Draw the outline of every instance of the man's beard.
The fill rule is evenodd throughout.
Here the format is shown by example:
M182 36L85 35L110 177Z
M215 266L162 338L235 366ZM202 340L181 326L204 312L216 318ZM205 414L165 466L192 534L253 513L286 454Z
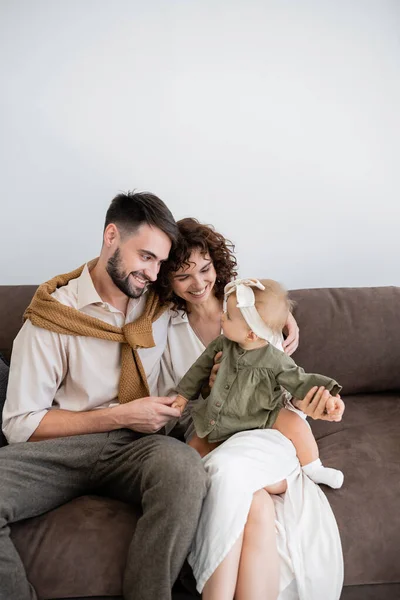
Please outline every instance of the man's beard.
M126 276L122 266L122 261L119 248L118 247L108 261L106 266L106 270L113 282L124 294L130 298L140 298L141 296L146 290L150 281L144 273L139 271L132 272ZM136 275L148 282L143 288L136 287L130 283L130 275Z

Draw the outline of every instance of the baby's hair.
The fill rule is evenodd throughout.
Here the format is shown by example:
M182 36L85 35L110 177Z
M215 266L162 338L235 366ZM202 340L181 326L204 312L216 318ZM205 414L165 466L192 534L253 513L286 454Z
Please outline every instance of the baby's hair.
M276 281L268 279L261 279L260 281L265 288L265 291L254 287L252 288L255 295L255 305L257 310L264 321L271 330L276 333L280 333L285 325L289 314L292 310L293 306L293 302L288 297L286 289Z

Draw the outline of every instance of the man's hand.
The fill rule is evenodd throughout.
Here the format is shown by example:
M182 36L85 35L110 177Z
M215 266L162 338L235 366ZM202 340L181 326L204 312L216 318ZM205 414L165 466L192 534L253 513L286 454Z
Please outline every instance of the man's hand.
M220 351L215 355L214 360L214 365L212 368L209 380L209 387L212 388L215 382L216 377L219 369L221 365L220 364L220 360L222 356L222 352Z
M340 396L331 396L328 390L323 387L314 386L307 394L303 400L293 399L292 401L294 405L308 416L315 420L319 419L324 420L337 422L341 421L345 409L345 405Z
M299 328L296 321L291 313L289 313L287 321L284 328L284 332L287 337L283 342L283 348L286 353L290 356L297 348L299 344Z
M113 409L117 415L119 426L143 433L155 433L165 426L167 422L174 418L180 418L180 410L172 406L176 398L162 397L154 397L152 396L138 399L128 403L117 406Z
M171 406L173 407L171 408L177 408L180 412L180 416L181 416L186 406L188 401L183 396L179 395L178 394L175 399Z

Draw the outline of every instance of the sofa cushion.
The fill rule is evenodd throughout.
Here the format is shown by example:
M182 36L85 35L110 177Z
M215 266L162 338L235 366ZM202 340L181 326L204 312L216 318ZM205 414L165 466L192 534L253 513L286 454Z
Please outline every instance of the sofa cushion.
M12 539L26 567L28 578L36 590L39 597L45 599L93 596L121 596L122 580L128 549L134 532L139 512L132 507L120 501L98 496L82 496L58 508L38 517L13 524L11 528Z
M6 393L8 381L9 366L5 362L0 353L0 447L6 445L6 440L2 432L2 416L3 408L6 397Z
M400 582L400 513L397 508L397 502L400 495L400 447L399 438L400 416L400 395L381 394L346 398L346 409L343 420L339 423L329 423L321 421L312 421L312 429L318 441L321 458L325 465L341 469L345 476L343 487L338 491L323 486L337 520L341 537L345 563L345 586Z
M399 317L400 303L400 287L377 287L375 288L344 288L297 290L290 293L290 297L296 302L295 316L300 328L300 346L293 356L294 360L307 371L320 373L335 378L343 387L343 394L350 394L376 392L391 390L400 390L400 343L400 321Z
M30 302L38 286L26 285L18 286L14 285L6 286L0 286L0 314L1 318L0 337L0 352L7 360L10 358L12 343L22 325L23 319L23 314Z

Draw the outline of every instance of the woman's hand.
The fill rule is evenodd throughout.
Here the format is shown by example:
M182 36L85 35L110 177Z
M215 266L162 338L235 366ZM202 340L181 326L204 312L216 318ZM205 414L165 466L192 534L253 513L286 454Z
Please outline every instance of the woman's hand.
M299 328L296 321L291 313L289 313L287 321L284 328L284 332L287 337L283 342L283 348L285 352L290 356L297 348L299 344Z
M336 422L341 421L345 408L345 404L339 395L333 396L323 387L314 386L307 394L303 400L299 400L294 398L291 400L295 407L301 410L308 416L315 420L319 419Z

